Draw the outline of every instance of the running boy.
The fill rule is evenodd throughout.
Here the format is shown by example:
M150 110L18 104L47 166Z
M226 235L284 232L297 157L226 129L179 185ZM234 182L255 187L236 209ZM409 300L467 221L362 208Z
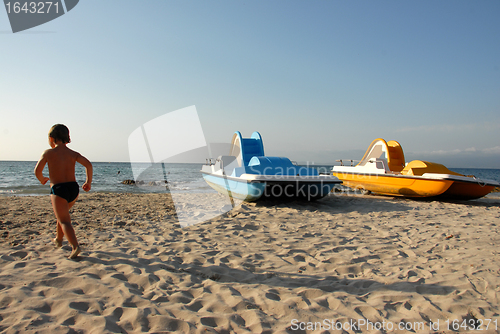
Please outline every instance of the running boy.
M60 124L56 124L49 130L49 144L51 148L46 150L42 155L36 166L34 171L37 178L44 186L50 179L50 184L51 188L50 195L53 208L57 221L57 232L56 237L53 241L56 247L61 247L64 235L73 248L69 258L70 259L77 257L81 250L78 243L74 230L72 226L69 211L76 201L79 193L79 187L75 177L75 165L77 161L86 168L86 181L81 188L88 192L91 188L93 169L91 162L83 156L65 146L70 142L69 129L64 125ZM48 162L49 177L42 176L44 167Z

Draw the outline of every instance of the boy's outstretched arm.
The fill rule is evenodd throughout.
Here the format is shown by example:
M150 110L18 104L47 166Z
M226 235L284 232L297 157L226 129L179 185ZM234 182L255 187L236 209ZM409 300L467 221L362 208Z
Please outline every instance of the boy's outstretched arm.
M44 152L41 157L36 166L34 170L35 175L40 182L41 184L45 185L49 179L48 177L44 177L43 174L43 170L47 162L46 158L45 157L45 152Z
M77 159L77 162L84 166L86 170L86 181L82 187L83 190L87 192L91 190L91 186L93 173L93 167L91 163L88 159L81 155L79 155Z

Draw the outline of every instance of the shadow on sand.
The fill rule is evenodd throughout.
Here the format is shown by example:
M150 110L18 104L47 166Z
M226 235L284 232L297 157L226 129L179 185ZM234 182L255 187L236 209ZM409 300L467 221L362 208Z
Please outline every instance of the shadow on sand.
M404 281L387 284L370 279L350 279L327 275L323 276L312 275L304 273L296 273L273 271L268 270L260 273L250 270L234 268L225 265L211 266L203 266L190 263L180 263L176 262L166 263L138 258L134 255L115 252L99 252L93 252L97 256L80 257L77 261L106 266L110 269L117 265L129 265L135 268L141 269L142 275L148 275L148 280L159 281L158 273L164 270L176 275L191 275L189 281L193 283L200 283L207 279L221 283L262 284L267 286L282 287L293 289L302 287L308 289L316 289L326 292L343 291L347 293L359 296L378 290L388 290L422 294L439 295L448 295L457 289L452 286L433 284L426 284L423 278L415 282ZM130 288L139 290L136 294L143 289L135 284L129 284ZM302 297L307 298L307 291ZM124 280L124 276L120 273L120 277Z

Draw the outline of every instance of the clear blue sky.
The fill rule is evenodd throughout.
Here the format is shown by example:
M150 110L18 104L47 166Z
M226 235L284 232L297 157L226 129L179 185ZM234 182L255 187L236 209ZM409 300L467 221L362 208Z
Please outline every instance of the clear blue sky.
M239 130L245 137L258 130L263 137L267 155L289 156L292 160L331 164L337 159L359 159L372 140L378 137L401 142L408 160L420 159L443 163L451 167L500 167L500 1L257 1L213 0L188 1L82 0L72 11L53 21L26 31L12 34L5 10L0 10L0 160L37 160L47 145L47 132L54 123L65 123L70 129L73 142L69 146L95 161L128 161L128 136L140 125L163 114L196 104L207 142L229 142L234 131Z

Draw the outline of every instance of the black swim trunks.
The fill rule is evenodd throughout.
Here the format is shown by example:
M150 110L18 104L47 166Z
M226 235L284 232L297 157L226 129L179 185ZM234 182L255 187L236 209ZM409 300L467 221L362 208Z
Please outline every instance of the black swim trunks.
M51 187L50 195L51 194L52 194L63 198L67 200L68 204L69 203L73 201L78 197L79 191L79 187L78 183L73 181L74 182L69 182L56 184Z

